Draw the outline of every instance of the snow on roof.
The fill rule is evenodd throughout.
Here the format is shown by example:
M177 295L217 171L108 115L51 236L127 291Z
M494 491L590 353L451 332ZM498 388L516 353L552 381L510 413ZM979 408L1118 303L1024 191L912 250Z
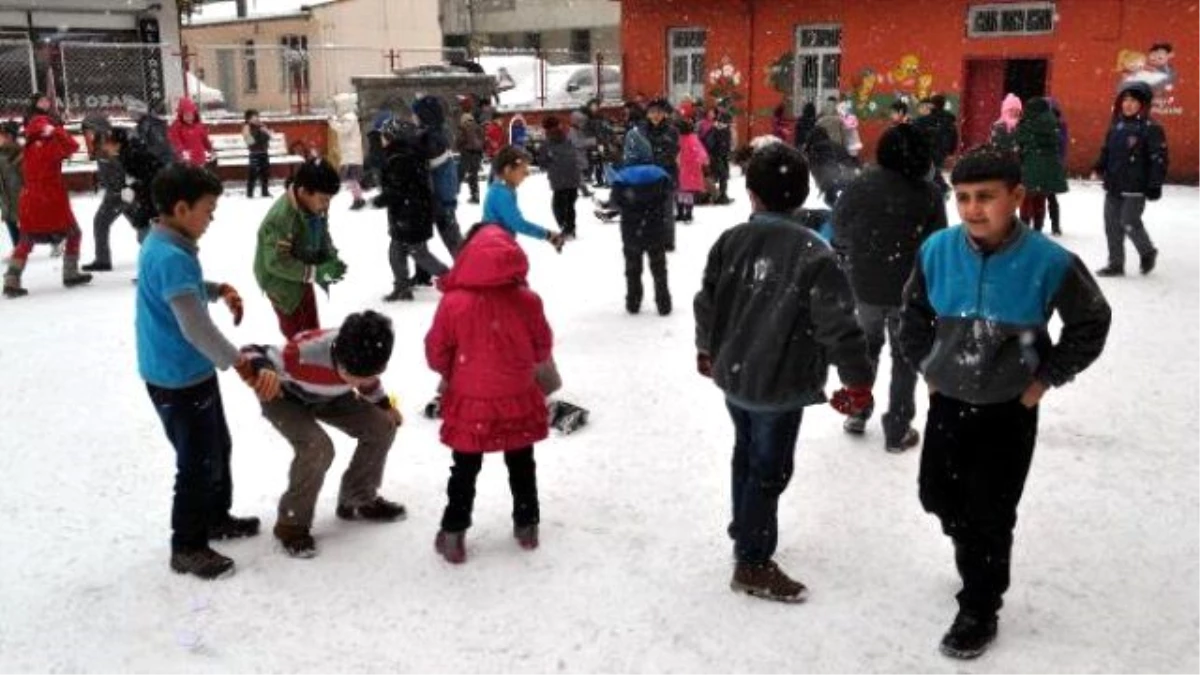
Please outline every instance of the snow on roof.
M236 2L214 2L200 5L193 14L189 25L194 26L256 20L301 17L306 15L301 10L301 6L316 7L334 2L336 0L248 0L248 16L242 19L236 16Z

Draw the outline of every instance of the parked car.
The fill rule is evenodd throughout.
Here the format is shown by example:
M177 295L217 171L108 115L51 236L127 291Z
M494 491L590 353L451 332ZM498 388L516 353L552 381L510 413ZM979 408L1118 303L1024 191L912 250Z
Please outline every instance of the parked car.
M596 85L596 66L585 64L580 65L552 66L547 68L547 82L546 103L547 107L575 107L583 105L592 98L598 98L603 102L617 102L622 100L622 84L620 68L615 66L603 66L599 68L601 85L598 92Z

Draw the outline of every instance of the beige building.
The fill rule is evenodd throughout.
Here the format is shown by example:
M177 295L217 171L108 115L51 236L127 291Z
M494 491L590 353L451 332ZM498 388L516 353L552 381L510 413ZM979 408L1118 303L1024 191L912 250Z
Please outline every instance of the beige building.
M509 49L542 49L549 53L552 61L589 62L598 51L619 63L619 41L620 3L613 0L439 0L442 26L447 45L467 46L473 37L477 45Z
M222 90L228 110L237 111L253 108L266 112L328 110L335 94L352 91L351 77L389 73L392 69L442 61L442 37L436 3L429 0L333 0L322 3L315 1L289 13L211 20L198 17L182 27L182 39L187 48L192 70L206 85Z

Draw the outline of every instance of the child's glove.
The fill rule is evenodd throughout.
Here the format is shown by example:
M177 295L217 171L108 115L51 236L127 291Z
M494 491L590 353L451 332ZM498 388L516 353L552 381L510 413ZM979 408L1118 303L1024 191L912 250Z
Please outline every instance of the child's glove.
M560 232L548 232L546 239L555 248L557 252L561 253L565 240L564 235Z
M712 367L713 367L711 355L704 352L698 352L696 357L697 365L697 370L702 376L710 378L712 377Z
M55 127L51 124L44 127L40 135L45 138L49 138L54 135L55 131Z
M873 395L870 387L860 386L846 386L835 392L830 401L830 405L841 414L851 416L862 412L870 408L873 404Z
M228 284L221 284L219 287L219 296L225 303L231 312L235 326L240 325L244 314L244 306L240 295L235 288Z
M272 369L268 367L259 359L253 359L243 356L234 367L242 379L255 393L260 400L265 402L273 400L281 394L281 382L277 373Z
M339 282L343 280L347 267L341 260L335 258L325 261L317 266L315 272L315 282L323 288L327 289L331 284Z
M394 427L399 428L403 423L403 416L398 405L398 399L393 393L384 398L376 404L387 413L389 419Z

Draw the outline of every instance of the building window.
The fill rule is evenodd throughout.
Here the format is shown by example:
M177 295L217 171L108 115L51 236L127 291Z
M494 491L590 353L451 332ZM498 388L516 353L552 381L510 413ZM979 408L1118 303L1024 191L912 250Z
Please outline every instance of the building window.
M307 36L285 35L280 37L280 66L281 70L280 87L280 92L290 92L298 90L308 91L309 85L309 60Z
M246 40L244 43L243 58L244 68L244 93L250 94L257 93L258 89L258 79L257 62L255 44L253 40Z
M572 30L570 33L570 48L571 56L581 62L590 60L592 51L591 30Z
M669 77L668 90L671 101L677 103L686 96L696 101L702 100L704 94L705 72L706 31L701 28L671 28L668 33L668 43Z
M541 34L537 32L528 32L523 34L524 48L532 50L540 50L542 45Z
M1023 2L1017 3L974 5L969 8L967 24L969 37L996 37L1051 34L1054 30L1055 18L1055 2Z
M804 103L814 103L819 109L821 102L830 96L839 96L840 87L841 37L842 30L839 25L807 25L796 28L794 106L796 110L801 110Z

